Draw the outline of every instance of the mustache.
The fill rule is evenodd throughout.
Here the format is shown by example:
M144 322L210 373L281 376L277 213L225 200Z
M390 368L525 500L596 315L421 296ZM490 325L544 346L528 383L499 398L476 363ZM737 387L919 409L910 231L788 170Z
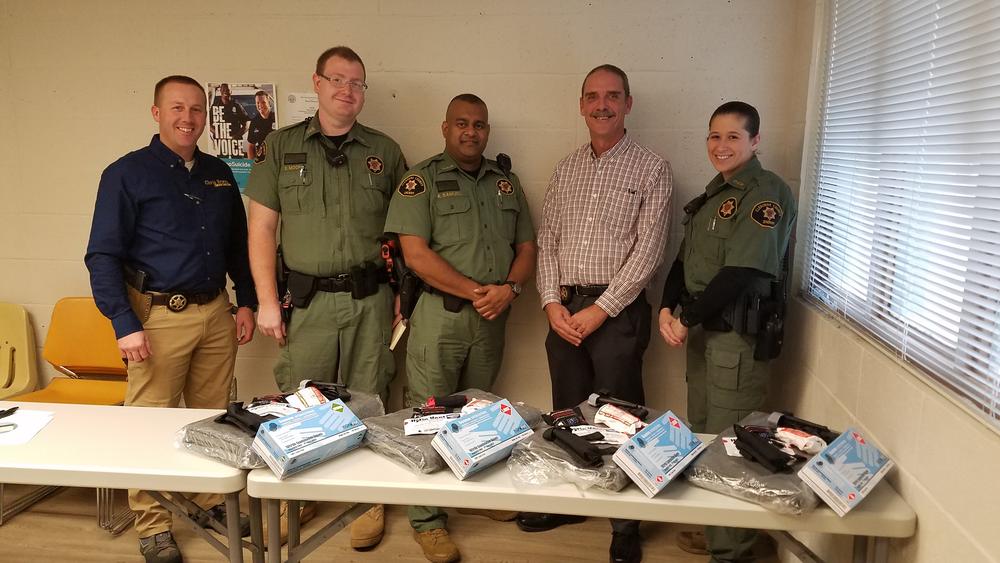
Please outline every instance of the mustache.
M591 113L591 117L597 118L600 117L613 117L616 115L614 112L606 110L599 110Z

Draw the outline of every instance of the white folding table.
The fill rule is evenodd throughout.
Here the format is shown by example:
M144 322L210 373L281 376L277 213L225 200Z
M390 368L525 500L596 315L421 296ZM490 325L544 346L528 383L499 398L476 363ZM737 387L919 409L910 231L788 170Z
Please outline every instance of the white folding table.
M245 488L247 472L177 448L175 442L177 431L188 423L219 414L222 410L200 409L179 409L39 403L21 403L6 401L0 403L0 409L17 405L24 409L54 412L53 420L26 444L0 446L0 483L108 488L134 488L148 491L173 513L190 524L199 535L234 562L242 562L244 544L252 552L254 561L263 561L260 501L251 498L252 543L243 543L239 528L239 493ZM228 538L228 547L191 519L180 501L182 493L214 493L225 495L227 519L225 526L215 523ZM170 493L173 501L164 497L160 491Z
M371 504L421 505L556 513L707 525L742 527L785 531L810 531L855 536L855 561L866 561L870 542L873 546L872 560L882 563L886 560L888 538L913 536L916 518L914 512L887 483L880 484L864 502L842 519L825 505L804 516L783 516L754 504L696 487L681 479L672 483L654 499L648 499L636 486L630 486L621 492L582 491L570 484L535 487L514 484L503 462L460 482L448 469L427 475L420 475L368 449L359 449L280 481L267 469L252 470L246 479L249 497L266 500L269 522L268 563L282 560L278 534L278 504L280 499L294 499L288 507L289 521L288 561L298 561L367 510ZM326 501L360 503L300 545L297 518L297 501ZM816 557L786 533L778 539L802 559Z

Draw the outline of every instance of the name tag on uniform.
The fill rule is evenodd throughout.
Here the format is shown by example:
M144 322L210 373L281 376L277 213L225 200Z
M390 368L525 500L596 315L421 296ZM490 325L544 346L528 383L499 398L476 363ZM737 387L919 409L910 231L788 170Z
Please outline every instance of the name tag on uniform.
M444 192L448 192L459 191L460 187L458 181L454 180L443 180L436 182L437 189L439 193Z
M307 160L307 153L285 153L283 160L283 165L292 165L305 164Z

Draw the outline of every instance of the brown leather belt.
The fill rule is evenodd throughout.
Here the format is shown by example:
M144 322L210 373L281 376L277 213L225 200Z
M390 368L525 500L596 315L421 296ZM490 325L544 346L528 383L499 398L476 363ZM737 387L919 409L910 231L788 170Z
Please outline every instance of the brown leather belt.
M155 306L165 306L170 310L176 312L182 311L190 304L204 305L214 301L223 291L222 289L212 292L204 292L200 293L188 292L178 292L150 293L151 297L151 304Z

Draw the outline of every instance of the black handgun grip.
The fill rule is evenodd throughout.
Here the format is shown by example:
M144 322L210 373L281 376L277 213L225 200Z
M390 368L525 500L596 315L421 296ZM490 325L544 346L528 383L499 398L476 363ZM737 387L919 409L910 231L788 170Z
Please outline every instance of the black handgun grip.
M733 426L737 438L735 445L743 457L760 464L773 473L789 472L795 458L783 452L760 437L737 424Z

